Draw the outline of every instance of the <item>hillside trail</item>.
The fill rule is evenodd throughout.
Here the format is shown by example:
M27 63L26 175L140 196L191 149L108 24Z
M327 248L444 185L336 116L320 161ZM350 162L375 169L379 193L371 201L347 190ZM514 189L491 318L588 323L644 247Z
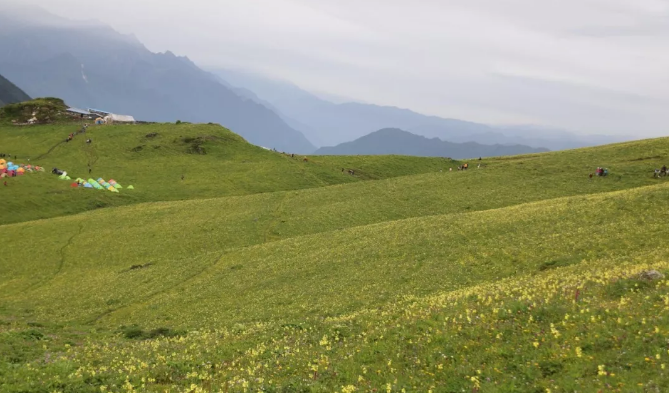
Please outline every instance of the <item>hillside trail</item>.
M297 162L289 156L281 154L281 158L282 157L293 165L297 165L302 173L305 177L307 176L313 179L322 186L328 186L329 184L315 175L309 172L305 169L304 165L310 165L314 164L310 161L305 163L299 160ZM276 153L279 154L281 153Z
M87 163L90 168L93 169L95 165L99 158L95 148L92 143L90 144L85 144L84 147L84 152L86 156L87 160Z
M62 271L65 264L66 255L65 253L66 249L72 246L75 238L83 234L84 230L84 226L83 223L79 223L77 231L71 235L68 239L58 251L59 255L59 261L57 266L53 274L47 278L36 282L30 285L22 291L26 292L37 289L45 285L57 277Z
M35 160L40 160L46 157L52 153L56 148L64 143L67 143L64 141L60 141L49 149L47 152L35 158Z
M111 308L104 312L86 321L86 324L91 325L96 323L108 316L117 312L146 304L150 301L158 296L177 289L178 288L201 276L211 269L215 268L224 258L226 254L231 252L235 249L226 249L221 252L218 251L206 253L202 256L206 258L212 254L216 255L215 259L208 264L204 264L204 266L192 274L185 277L180 281L169 287L157 290L141 298L131 301L128 303L115 308Z
M94 324L105 318L122 310L130 309L134 307L138 307L146 304L156 297L174 290L185 285L191 281L203 275L220 264L228 253L233 252L236 248L213 252L209 252L203 255L207 257L212 254L216 255L214 260L193 273L185 277L180 281L171 286L153 292L142 298L134 300L127 304L114 308L112 308L92 318L85 323L90 324ZM273 237L270 233L273 228L278 224L286 202L290 196L290 192L285 192L283 196L274 209L270 214L271 218L267 226L263 232L262 241L264 243L280 240L280 237Z
M283 210L285 203L289 197L289 193L287 191L279 202L274 210L270 215L270 220L268 224L263 233L263 243L273 242L281 238L280 236L272 235L272 231L276 228L280 221Z

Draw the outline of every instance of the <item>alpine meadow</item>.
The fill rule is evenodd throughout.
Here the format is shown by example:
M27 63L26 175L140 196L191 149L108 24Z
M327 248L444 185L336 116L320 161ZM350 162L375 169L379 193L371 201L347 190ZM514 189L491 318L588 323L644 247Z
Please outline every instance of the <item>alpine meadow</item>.
M260 148L217 124L181 124L92 125L79 134L82 123L60 120L40 125L18 126L0 119L2 163L26 169L18 176L3 177L0 211L0 392L455 392L660 392L669 390L669 279L668 219L669 177L652 175L669 160L669 137L557 152L466 160L396 156L307 156ZM590 176L598 168L607 168L607 176Z

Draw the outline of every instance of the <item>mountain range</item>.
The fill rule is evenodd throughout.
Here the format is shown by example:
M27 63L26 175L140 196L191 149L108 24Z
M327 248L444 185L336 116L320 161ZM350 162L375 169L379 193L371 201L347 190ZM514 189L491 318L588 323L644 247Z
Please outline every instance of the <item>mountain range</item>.
M345 143L332 147L323 147L317 150L315 154L320 155L401 155L420 156L447 157L457 159L513 155L544 152L549 150L542 148L536 148L520 145L483 145L475 142L457 143L443 141L437 138L427 138L400 129L388 128L374 132L350 142Z
M418 135L454 142L476 142L482 144L522 145L553 150L558 150L612 143L628 139L624 137L579 135L563 130L528 125L514 126L495 126L454 119L448 119L421 114L408 109L354 102L334 103L302 89L291 83L240 70L213 68L210 71L226 81L230 86L252 91L256 96L256 101L272 108L292 127L302 132L315 146L331 146L354 140L377 130L387 128L399 128Z
M30 100L30 97L24 92L10 81L1 75L0 76L0 107L5 105L23 101Z
M557 150L615 142L623 139L605 136L586 137L563 131L532 126L498 127L478 123L421 114L408 109L345 101L333 102L331 98L311 93L291 83L247 72L216 68L206 72L186 57L177 56L170 52L152 53L134 35L124 35L99 22L75 22L49 14L38 8L17 7L4 9L0 17L0 72L32 97L53 96L62 98L72 106L103 109L115 113L132 115L139 120L163 122L183 121L221 123L254 144L283 151L310 154L319 147L337 145L357 139L381 129L396 128L426 137L454 143L473 142L486 145L519 145ZM418 155L432 155L427 149Z
M100 23L77 23L48 14L39 9L14 8L0 14L0 72L32 96L58 96L72 106L95 108L122 114L129 114L140 120L166 122L182 121L199 122L217 122L235 131L252 143L282 150L303 153L311 153L315 148L302 134L289 126L272 110L252 100L245 99L218 81L216 77L200 69L186 57L178 57L171 53L152 53L134 37L123 35Z

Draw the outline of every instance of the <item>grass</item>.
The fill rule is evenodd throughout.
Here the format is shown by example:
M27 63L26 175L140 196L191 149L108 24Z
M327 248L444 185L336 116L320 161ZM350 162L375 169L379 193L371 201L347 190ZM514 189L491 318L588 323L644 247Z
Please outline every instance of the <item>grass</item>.
M86 133L95 143L88 147L80 136L70 143L57 144L70 124L23 128L2 128L10 149L47 167L56 166L76 175L91 161L101 177L137 187L120 193L75 189L46 172L12 179L2 206L0 290L0 391L42 392L64 391L328 391L560 392L585 391L665 391L669 386L666 373L669 290L666 279L647 280L639 273L653 269L669 274L666 246L669 183L651 176L669 155L669 139L657 139L562 152L487 159L466 172L448 171L459 163L436 158L373 157L293 157L248 145L241 138L216 125L150 125L95 128ZM610 169L610 177L589 179L588 174L600 165ZM356 177L342 173L341 169L356 169Z
M304 157L271 152L247 143L239 136L217 125L159 124L124 126L91 126L86 133L78 135L70 142L65 142L69 134L80 130L81 125L69 123L30 127L0 127L3 143L1 153L10 154L14 162L44 166L47 172L10 180L7 201L0 206L0 214L3 224L68 215L97 209L145 202L196 199L235 195L244 195L319 187L401 175L431 172L444 166L444 159L418 159L402 157L365 157L344 160L346 166L358 170L356 177L341 173L340 162L335 159L302 161ZM123 186L133 185L135 190L125 190L118 194L99 192L87 189L70 189L70 182L60 181L49 172L54 167L67 171L70 177L114 179ZM387 169L400 166L396 173ZM89 137L94 142L87 144Z

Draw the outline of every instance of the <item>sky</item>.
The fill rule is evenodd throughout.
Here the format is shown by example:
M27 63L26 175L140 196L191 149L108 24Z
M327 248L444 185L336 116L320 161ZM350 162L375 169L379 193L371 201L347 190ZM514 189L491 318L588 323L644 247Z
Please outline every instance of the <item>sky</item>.
M377 104L408 108L423 113L491 124L533 124L557 127L590 134L669 135L669 0L242 0L120 0L101 2L86 0L19 0L40 6L53 13L75 19L94 17L125 34L132 33L153 52L171 51L188 57L202 67L225 67L245 70L292 82L305 89Z

